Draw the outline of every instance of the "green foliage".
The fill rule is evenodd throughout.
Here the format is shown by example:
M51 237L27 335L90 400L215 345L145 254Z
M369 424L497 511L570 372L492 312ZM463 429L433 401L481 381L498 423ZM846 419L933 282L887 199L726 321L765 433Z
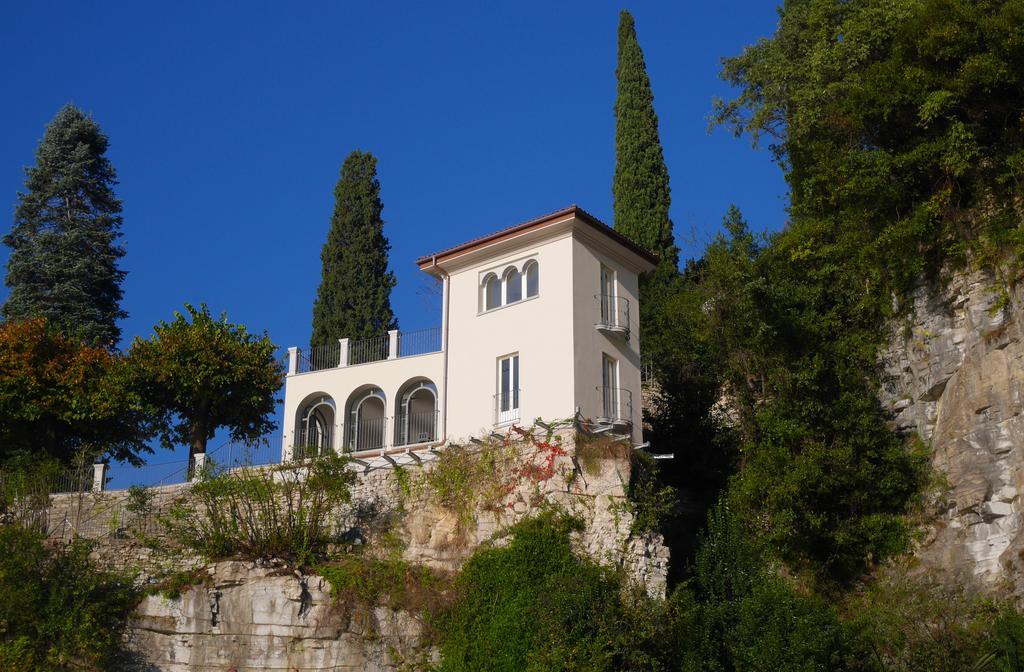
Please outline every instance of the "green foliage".
M11 292L2 310L5 319L18 320L40 317L90 343L112 349L121 336L116 321L127 315L119 306L123 293L121 287L125 274L117 265L126 252L117 242L120 235L122 205L113 192L117 176L106 154L109 142L97 123L71 104L64 106L50 122L36 151L36 165L26 169L25 192L19 193L12 230L2 239L11 249L5 280Z
M333 599L340 603L358 603L370 606L382 606L414 612L424 611L428 621L439 613L445 602L445 593L450 587L450 577L423 566L411 564L399 558L384 559L371 557L364 554L355 554L341 557L316 567L315 572L330 581Z
M657 463L649 454L631 450L632 465L628 493L633 515L631 529L634 534L655 533L660 532L675 513L678 505L678 497L675 489L662 483L659 478Z
M549 513L517 524L507 547L480 549L472 556L455 582L459 596L439 626L441 638L442 671L533 670L616 670L614 643L618 637L614 629L619 611L617 581L609 572L573 554L568 535L581 528L578 521Z
M753 138L770 137L791 186L793 228L835 260L841 250L862 280L883 293L887 286L905 290L944 258L1001 251L1002 244L1020 242L1021 151L1024 146L1024 57L1019 43L1024 7L1018 0L917 0L895 3L878 0L850 3L834 0L790 0L781 7L778 32L725 62L723 77L741 91L734 100L717 102L714 121Z
M350 487L355 479L346 457L324 456L302 467L244 468L207 475L191 488L189 496L176 502L160 520L175 541L211 560L230 558L255 559L283 558L299 566L305 566L325 556L329 545L338 541L341 507L350 502Z
M1007 605L1001 605L985 597L970 593L961 586L951 585L926 574L913 574L903 567L891 567L862 593L851 597L845 608L848 613L848 628L862 643L863 650L870 652L870 668L891 672L913 672L926 670L939 672L1020 670L1024 643L1024 617Z
M49 672L55 670L115 670L114 661L120 650L121 638L127 618L139 598L127 578L98 570L89 559L90 544L80 540L55 550L46 548L37 534L15 525L0 527L0 667L11 672Z
M176 444L189 446L190 455L205 452L207 442L221 426L227 429L232 440L254 442L273 429L274 395L281 387L283 380L282 370L275 358L275 347L266 334L260 337L250 334L243 325L229 323L225 314L215 320L204 304L198 310L186 303L187 316L175 311L173 321L157 323L150 339L135 338L126 357L131 378L143 398L157 413L160 440L165 447L171 448Z
M849 668L847 659L852 647L835 611L819 598L798 592L794 586L778 575L766 556L767 546L749 533L727 506L719 506L711 512L695 563L692 581L677 588L671 599L673 648L681 669L754 671L787 670L840 670Z
M372 154L358 151L351 152L343 164L334 192L335 205L327 240L322 249L322 278L314 305L311 345L336 345L339 338L365 338L381 336L388 330L398 328L390 303L390 293L396 282L394 274L387 269L390 245L383 232L382 205L376 172L377 160Z
M145 443L151 434L150 422L152 415L132 388L123 359L104 348L86 345L59 332L43 318L0 324L0 460L20 451L37 457L41 452L68 463L77 452L83 450L136 464L141 464L140 455L152 452Z
M658 254L663 278L675 274L678 263L678 250L675 244L669 210L671 202L668 171L664 159L658 131L658 120L653 107L653 95L642 52L638 43L633 17L628 11L621 11L618 32L617 96L614 110L616 118L616 163L613 185L615 229L646 249Z

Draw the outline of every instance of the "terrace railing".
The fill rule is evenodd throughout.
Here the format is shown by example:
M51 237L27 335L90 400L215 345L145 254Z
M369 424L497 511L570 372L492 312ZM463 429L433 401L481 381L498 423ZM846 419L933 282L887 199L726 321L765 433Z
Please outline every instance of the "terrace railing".
M602 398L602 414L601 419L616 423L630 423L632 418L632 393L629 389L601 386L599 390Z
M413 445L431 442L437 440L439 412L435 411L400 413L395 417L395 437L394 446L400 446Z
M354 365L384 360L388 358L390 353L390 337L385 333L384 335L372 337L364 339L349 341L348 365Z
M340 342L332 344L311 347L306 350L299 350L298 373L303 373L338 367L340 362L341 352Z
M404 357L439 352L442 344L441 333L441 327L438 326L409 332L399 332L398 338L399 346L398 357Z

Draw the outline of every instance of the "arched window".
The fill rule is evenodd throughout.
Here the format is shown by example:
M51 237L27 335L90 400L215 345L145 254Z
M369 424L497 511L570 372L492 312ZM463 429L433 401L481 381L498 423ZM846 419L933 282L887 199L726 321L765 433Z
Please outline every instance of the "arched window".
M490 310L501 306L501 283L495 274L489 274L484 281L484 310Z
M539 291L539 264L535 261L531 261L527 263L525 270L526 280L526 297L529 298L537 296Z
M506 270L504 275L505 295L505 303L508 304L520 301L522 298L522 275L515 267L511 267Z

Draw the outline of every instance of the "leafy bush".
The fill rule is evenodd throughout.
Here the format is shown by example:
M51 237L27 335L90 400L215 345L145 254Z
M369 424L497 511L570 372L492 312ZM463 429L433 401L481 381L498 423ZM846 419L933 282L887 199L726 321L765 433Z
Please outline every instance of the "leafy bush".
M340 508L350 502L350 486L355 478L346 457L324 456L302 467L244 468L208 475L193 486L188 496L176 502L162 520L172 538L209 559L236 558L280 558L305 566L324 555L329 544L337 540Z
M89 559L90 543L80 540L54 551L45 547L40 536L32 531L13 525L0 528L0 668L13 672L48 672L54 670L115 670L114 661L120 651L121 637L127 618L139 598L127 577L98 570Z
M448 576L423 566L411 564L399 558L382 559L359 554L334 559L315 568L316 573L326 578L331 585L332 594L337 602L358 603L373 606L383 606L411 611L425 610L428 616L436 614L445 603L444 595L450 584Z
M618 669L615 664L616 628L621 612L618 581L609 571L573 554L569 535L582 527L577 520L549 513L523 521L514 527L507 547L479 549L469 560L456 581L457 599L438 627L441 633L442 671L603 670Z
M802 593L776 573L766 554L768 547L745 529L740 519L726 505L720 505L711 512L693 570L693 580L677 589L671 598L672 636L677 664L684 670L736 670L764 672L782 670L840 670L848 668L848 654L854 648L835 611L819 598Z

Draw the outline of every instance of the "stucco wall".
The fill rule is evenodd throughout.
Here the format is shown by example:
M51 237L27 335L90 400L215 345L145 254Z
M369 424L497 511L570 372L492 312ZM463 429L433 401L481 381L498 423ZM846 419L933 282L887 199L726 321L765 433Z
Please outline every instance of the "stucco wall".
M486 434L494 428L495 405L494 396L498 391L498 357L516 353L520 355L520 418L528 425L536 417L553 418L570 417L574 410L573 376L572 273L572 238L564 236L540 244L517 248L497 257L492 257L450 275L449 317L448 436L453 441ZM500 275L511 264L521 267L526 258L535 258L539 265L539 296L488 311L480 311L480 286L484 276L493 271Z

